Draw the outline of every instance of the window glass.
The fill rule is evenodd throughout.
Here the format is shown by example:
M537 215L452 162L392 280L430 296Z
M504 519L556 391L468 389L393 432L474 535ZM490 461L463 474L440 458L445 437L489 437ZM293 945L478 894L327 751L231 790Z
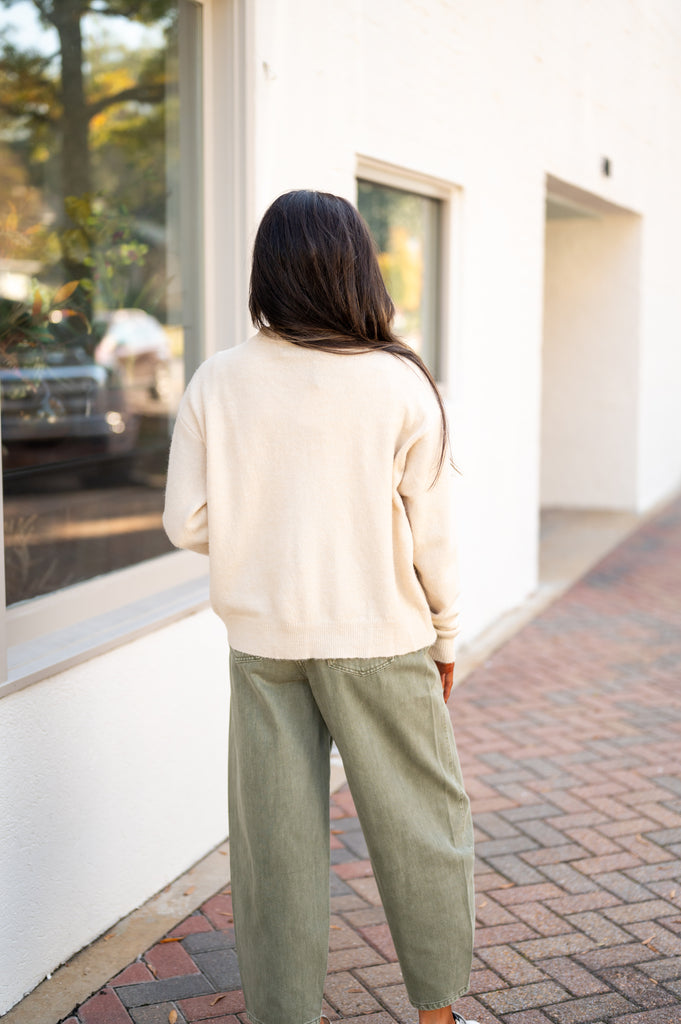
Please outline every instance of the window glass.
M358 183L358 208L370 227L379 251L379 261L386 285L396 307L394 331L419 353L435 376L439 376L440 239L441 201L411 192L360 179Z
M102 0L93 14L90 5L69 0L22 0L4 5L0 38L0 378L5 540L6 598L9 605L169 551L161 520L168 441L187 372L196 361L200 260L183 267L180 253L197 251L196 225L200 224L200 90L200 6L171 0ZM189 120L191 158L180 163L182 121ZM191 292L193 311L182 307L186 292ZM188 195L195 208L185 210Z

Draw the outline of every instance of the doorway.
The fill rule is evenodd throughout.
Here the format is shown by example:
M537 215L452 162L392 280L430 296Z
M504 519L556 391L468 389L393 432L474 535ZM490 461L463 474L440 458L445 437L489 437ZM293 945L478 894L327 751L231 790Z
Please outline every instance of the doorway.
M578 576L624 536L636 524L641 219L638 215L548 175L546 189L540 480L540 583Z

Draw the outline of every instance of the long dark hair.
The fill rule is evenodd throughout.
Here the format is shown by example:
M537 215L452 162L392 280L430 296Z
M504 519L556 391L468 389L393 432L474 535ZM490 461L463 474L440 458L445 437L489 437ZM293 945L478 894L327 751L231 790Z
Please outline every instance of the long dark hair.
M303 347L358 353L380 349L415 364L428 381L436 397L442 420L442 440L436 479L448 455L447 423L443 402L431 373L417 353L392 332L395 309L382 278L373 239L366 223L353 205L342 197L310 190L295 190L282 195L268 208L259 226L254 244L249 300L249 309L254 326Z

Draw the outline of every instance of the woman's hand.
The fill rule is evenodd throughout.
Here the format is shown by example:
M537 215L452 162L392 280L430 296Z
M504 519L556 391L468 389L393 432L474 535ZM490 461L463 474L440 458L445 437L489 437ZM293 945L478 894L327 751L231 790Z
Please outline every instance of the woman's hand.
M445 703L448 701L453 685L453 675L455 663L444 663L436 661L436 665L440 674L443 690L443 695Z

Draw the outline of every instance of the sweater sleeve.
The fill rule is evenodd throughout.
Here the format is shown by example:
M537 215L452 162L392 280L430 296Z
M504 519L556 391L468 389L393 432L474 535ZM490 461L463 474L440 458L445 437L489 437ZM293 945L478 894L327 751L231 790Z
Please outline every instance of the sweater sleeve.
M408 443L402 455L404 470L398 487L411 528L414 551L414 567L428 602L437 639L429 653L439 662L453 662L455 658L455 638L459 631L459 606L460 592L457 553L454 532L454 506L453 469L446 460L434 484L441 443L441 419L436 408L437 415L431 413Z
M176 422L171 444L166 487L163 520L164 529L174 546L208 555L207 474L206 446L201 434L198 420L185 394Z

